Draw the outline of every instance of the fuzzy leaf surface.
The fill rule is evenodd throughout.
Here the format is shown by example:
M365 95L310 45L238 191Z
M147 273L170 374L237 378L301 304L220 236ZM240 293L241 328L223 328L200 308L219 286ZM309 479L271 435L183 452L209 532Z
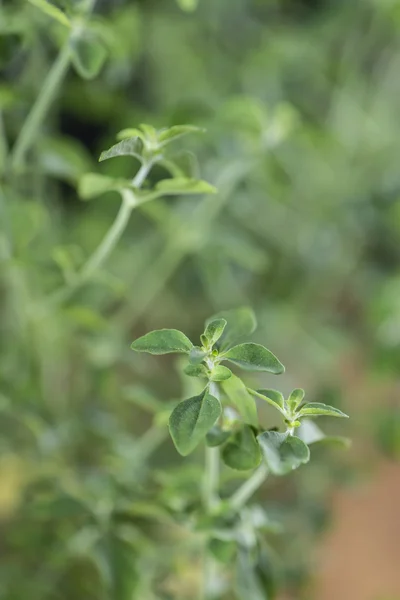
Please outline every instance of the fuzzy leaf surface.
M139 338L132 343L131 348L138 352L145 352L156 355L159 355L171 353L189 353L193 346L192 342L181 332L175 329L162 329L158 330L152 331Z
M173 411L169 420L169 427L172 439L179 453L184 456L190 454L213 426L221 414L221 405L218 399L211 395L206 389L199 395L180 402Z

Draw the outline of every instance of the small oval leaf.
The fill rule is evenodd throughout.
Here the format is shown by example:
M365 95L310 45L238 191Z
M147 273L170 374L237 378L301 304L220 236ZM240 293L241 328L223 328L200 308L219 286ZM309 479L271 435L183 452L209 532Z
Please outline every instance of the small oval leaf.
M299 388L292 391L288 399L288 405L291 410L295 410L300 404L303 400L305 394L304 390Z
M208 372L204 364L190 364L185 367L184 372L187 375L193 377L208 377Z
M310 452L308 447L302 440L295 436L291 436L286 433L281 433L273 431L266 431L258 436L258 440L266 462L271 472L276 475L284 475L297 468L302 464L307 463L310 457Z
M284 413L284 407L285 403L283 395L279 391L271 389L261 389L256 391L250 390L249 391L254 394L266 401L281 412Z
M280 374L284 372L284 367L273 353L263 346L255 343L245 343L233 347L221 356L224 360L228 360L233 363L246 370L265 371L276 374Z
M224 329L227 324L226 320L222 318L218 318L208 322L205 329L204 334L211 347L216 343L223 333Z
M221 405L218 399L211 395L206 388L201 395L180 402L173 411L169 420L169 427L172 439L178 451L181 455L185 456L191 453L212 427L221 415Z
M232 438L222 449L222 456L224 463L232 469L241 470L248 470L256 468L259 464L261 460L261 452L252 428L248 425L244 425L239 431L235 432Z
M203 351L200 347L194 346L191 350L189 355L189 359L190 363L196 365L201 363L207 355L207 353Z
M210 376L210 380L213 381L225 381L231 377L232 373L230 369L221 365L217 365L212 371Z
M132 343L131 348L138 352L145 352L156 355L159 355L171 353L189 353L193 346L190 340L181 332L175 329L163 329L150 332L139 338Z
M232 433L231 431L224 430L217 425L210 429L206 435L206 442L209 447L216 447L221 445L228 440Z
M92 79L98 75L107 57L107 50L97 33L88 29L84 29L78 34L74 34L71 38L70 42L71 52L71 60L78 74L85 79Z
M348 415L336 408L322 403L308 403L301 406L299 411L298 416L307 416L311 417L315 416L331 416L335 417L348 418Z
M110 147L109 149L102 152L99 159L99 162L120 156L133 156L141 161L142 142L138 136L125 139Z

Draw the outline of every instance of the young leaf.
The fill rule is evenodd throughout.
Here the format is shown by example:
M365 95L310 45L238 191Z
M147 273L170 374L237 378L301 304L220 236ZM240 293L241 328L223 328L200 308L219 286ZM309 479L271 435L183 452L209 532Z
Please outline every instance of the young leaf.
M195 126L189 125L177 125L179 126L174 126L167 129L161 130L158 135L160 146L164 146L169 143L185 135L192 133L200 132L204 132L205 130L201 128Z
M293 411L294 410L299 406L302 401L304 397L305 393L303 389L296 389L291 392L291 393L288 399L288 403L289 409Z
M240 470L248 470L256 468L259 464L261 460L261 452L252 428L248 425L244 425L239 431L235 432L232 439L222 448L222 458L226 465L233 469Z
M298 416L331 416L344 418L348 418L348 416L337 408L321 403L308 403L301 406L299 411Z
M139 137L130 137L132 138L124 139L116 144L112 146L107 150L102 152L99 159L99 162L112 158L120 156L133 156L138 159L142 161L141 155L142 143Z
M248 370L261 371L265 371L277 374L283 373L285 369L275 355L262 345L254 343L245 343L233 347L222 355L222 359L232 362L242 368Z
M297 437L286 434L273 431L266 431L258 436L258 440L266 462L271 472L276 475L284 475L297 468L301 465L309 461L310 453L309 449L305 443Z
M118 140L123 140L127 138L136 138L138 137L143 140L144 136L143 132L136 128L126 128L117 133L117 136L116 136Z
M261 398L266 401L275 408L276 408L285 415L284 405L285 405L284 397L279 391L271 389L263 389L255 391L249 389L249 392Z
M224 381L228 379L232 376L232 373L230 369L221 365L217 365L217 366L213 368L212 372L210 377L211 381Z
M205 352L200 348L196 346L193 346L190 352L189 356L189 360L191 364L196 365L201 363L207 355L207 353Z
M216 188L205 181L186 178L172 178L159 181L154 189L161 195L173 195L196 194L214 194L217 192Z
M181 455L185 456L192 452L205 435L213 426L221 414L221 405L218 399L208 393L207 388L201 394L179 403L170 416L169 425L171 436L178 451Z
M213 426L208 432L206 436L206 442L209 447L216 447L222 445L231 436L232 432L223 429L217 425Z
M208 376L208 372L204 364L190 364L185 367L184 372L187 375L193 377L206 377Z
M226 320L227 324L221 337L218 341L218 346L222 351L228 348L233 344L252 334L256 328L256 320L253 310L247 307L240 308L224 311L210 318L206 323L207 324L218 318L222 318Z
M209 343L211 347L217 342L223 333L224 329L227 324L226 320L222 318L218 318L208 322L205 329L204 334Z
M80 178L78 186L78 193L83 200L88 200L101 195L107 192L114 191L119 191L131 187L131 184L129 180L118 179L95 173L87 173Z
M71 60L76 70L81 77L85 79L92 79L98 75L107 57L107 50L96 32L88 29L84 29L78 34L74 34L71 38L70 42L71 52Z
M40 9L40 10L60 23L68 27L71 27L71 22L67 17L64 12L57 7L46 0L28 0L30 3Z
M258 427L258 417L256 404L253 398L248 392L246 387L240 378L232 374L230 378L222 382L221 385L224 392L228 397L229 402L235 406L246 423Z
M173 329L162 329L158 330L152 331L139 338L132 343L131 348L138 352L145 352L156 355L159 355L171 353L189 353L193 346L190 340L180 331Z

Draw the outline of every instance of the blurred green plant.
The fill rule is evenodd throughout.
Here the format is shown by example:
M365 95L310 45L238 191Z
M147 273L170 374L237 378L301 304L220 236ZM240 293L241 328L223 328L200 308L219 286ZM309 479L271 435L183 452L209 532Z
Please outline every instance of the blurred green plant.
M264 371L249 372L247 386L237 376L210 382L220 388L224 427L207 432L206 443L221 443L221 503L253 477L225 464L244 460L239 448L248 443L254 452L254 435L278 426L281 416L301 441L345 442L326 428L326 437L310 418L298 418L289 406L290 390L299 383L313 400L351 409L359 434L396 459L399 439L397 412L390 399L396 398L400 340L398 301L399 227L399 155L398 82L399 2L313 3L298 0L140 1L1 0L0 5L0 477L1 560L0 597L9 600L107 599L189 600L200 584L204 540L210 529L198 491L203 475L202 454L196 449L182 463L167 440L167 423L177 399L200 396L199 375L209 376L203 360L186 366L178 359L131 360L128 341L162 325L179 327L195 340L205 316L227 306L254 305L260 324L256 344L266 338L290 367L281 378L286 407L278 393L269 390ZM232 561L236 556L237 598L247 599L252 588L255 598L287 589L292 596L309 598L310 548L329 520L327 496L351 475L349 467L326 454L325 445L314 443L313 461L284 478L271 476L254 503L217 522L217 530L234 539L209 539L210 551L218 558L218 596L232 600ZM231 369L220 363L214 377L224 378ZM207 128L207 136L179 136ZM118 160L93 161L107 147L103 158L118 156ZM127 124L155 124L125 130ZM239 368L244 356L236 357L232 367ZM122 130L113 146L114 132Z

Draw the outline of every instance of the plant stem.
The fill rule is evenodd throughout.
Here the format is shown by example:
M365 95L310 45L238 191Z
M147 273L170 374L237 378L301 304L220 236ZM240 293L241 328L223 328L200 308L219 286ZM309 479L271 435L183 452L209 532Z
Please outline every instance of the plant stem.
M219 501L218 486L219 488L219 447L213 448L206 446L205 453L205 470L203 484L203 498L205 509L209 512ZM202 596L203 600L207 600L213 597L213 591L215 587L214 583L217 576L217 566L215 561L208 551L208 537L206 539L203 562L203 585ZM210 394L219 399L219 392L218 385L214 382L210 382Z
M114 221L99 245L84 265L74 281L68 285L55 292L49 299L48 303L52 306L60 304L69 298L72 294L77 289L92 276L95 271L99 269L111 253L119 241L127 226L132 211L137 205L136 199L133 191L127 189L122 191L122 203ZM140 189L153 164L151 160L141 166L132 182L133 186Z
M246 504L246 503L257 490L263 483L266 479L268 475L268 469L266 465L262 464L254 474L235 492L231 498L230 503L233 508L239 509Z
M22 127L16 142L12 153L11 164L12 169L16 171L23 165L26 154L34 142L40 127L56 94L69 66L70 60L70 48L67 41L60 51L48 74L41 90L29 114Z
M3 115L1 109L0 111L0 172L1 174L4 170L8 152L8 146L5 132L4 128Z
M219 500L218 495L219 471L219 449L206 446L205 453L205 472L203 484L203 498L206 509L210 509L217 504Z
M111 253L117 244L126 228L134 205L131 192L125 189L122 193L123 198L118 212L114 221L101 242L97 248L84 265L79 276L80 284L91 276L104 262Z

